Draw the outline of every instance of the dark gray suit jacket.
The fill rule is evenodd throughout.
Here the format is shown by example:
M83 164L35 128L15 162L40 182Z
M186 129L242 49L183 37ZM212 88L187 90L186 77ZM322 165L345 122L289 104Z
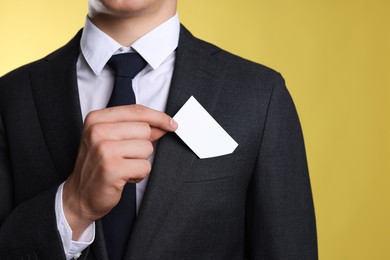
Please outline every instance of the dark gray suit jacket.
M174 115L190 96L194 96L238 143L238 147L233 154L214 158L201 160L172 132L160 139L148 185L129 243L126 259L317 259L317 248L314 212L303 139L297 113L281 76L273 70L240 58L194 37L182 26L173 78L166 111L170 115ZM63 259L64 255L55 219L54 200L58 184L64 181L72 171L81 135L82 123L76 77L76 63L79 53L80 32L70 43L43 59L15 70L0 79L0 259ZM83 252L83 259L107 259L101 226L98 220L95 242Z

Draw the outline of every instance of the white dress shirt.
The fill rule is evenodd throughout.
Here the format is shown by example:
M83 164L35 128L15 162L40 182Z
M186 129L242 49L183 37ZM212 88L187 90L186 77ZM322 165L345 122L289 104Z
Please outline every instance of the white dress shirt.
M122 46L98 28L87 18L85 24L80 43L81 52L77 62L77 79L82 115L84 120L87 114L92 111L105 108L110 97L114 83L114 73L106 64L113 54L137 51L148 63L144 69L134 78L132 84L136 99L136 103L161 111L165 111L171 81L174 67L175 57L175 51L177 47L179 38L180 24L177 14L140 38L129 47ZM72 231L65 217L62 206L62 199L63 183L57 191L55 206L56 210L57 225L60 233L67 259L78 258L83 250L93 242L95 234L95 224L90 225L77 242L72 240ZM145 179L136 185L137 213L140 206L147 183L148 178ZM154 154L149 159L152 164Z

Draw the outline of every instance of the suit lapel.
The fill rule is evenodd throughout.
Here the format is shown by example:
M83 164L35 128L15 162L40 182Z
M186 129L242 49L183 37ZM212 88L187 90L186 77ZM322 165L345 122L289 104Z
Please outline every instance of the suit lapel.
M167 133L159 142L148 184L138 216L129 241L129 244L125 259L138 259L145 258L150 250L153 240L159 232L159 228L164 222L166 216L182 188L181 175L186 171L190 170L192 164L199 158L173 133ZM183 26L181 30L179 44L176 54L176 62L167 106L166 113L172 116L177 112L192 95L210 112L213 111L218 100L220 89L218 70L210 61L213 53L218 52L219 48L204 45L198 40L193 37Z
M78 93L76 65L79 54L79 50L81 30L67 45L45 58L42 62L46 63L40 69L31 73L32 91L43 133L60 181L64 181L69 176L73 169L81 136L82 126L82 118ZM108 259L105 249L104 238L101 224L99 221L96 225L96 233L95 240L88 255L88 259Z
M72 171L78 148L82 126L81 114L78 95L76 71L76 63L79 52L79 44L81 32L68 43L68 44L56 52L48 56L42 61L44 66L41 66L39 70L31 71L32 91L43 133L48 147L61 181L65 180Z

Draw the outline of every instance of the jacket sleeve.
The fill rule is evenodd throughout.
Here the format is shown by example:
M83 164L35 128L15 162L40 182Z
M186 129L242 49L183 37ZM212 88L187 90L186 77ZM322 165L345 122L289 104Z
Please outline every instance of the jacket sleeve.
M0 259L65 259L61 241L57 230L54 207L54 200L57 188L57 186L19 205L14 209L13 195L14 191L11 166L4 127L3 123L0 115Z
M277 76L269 103L265 126L255 169L248 191L246 211L246 258L251 259L299 259L318 259L315 219L313 203L303 138L298 116L292 100L285 86L283 78Z

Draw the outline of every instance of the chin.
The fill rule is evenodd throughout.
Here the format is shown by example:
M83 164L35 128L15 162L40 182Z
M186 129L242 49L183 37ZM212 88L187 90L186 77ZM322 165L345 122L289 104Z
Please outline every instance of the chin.
M89 6L92 11L99 13L103 13L118 16L130 16L144 11L149 9L153 9L162 1L156 0L89 0Z

